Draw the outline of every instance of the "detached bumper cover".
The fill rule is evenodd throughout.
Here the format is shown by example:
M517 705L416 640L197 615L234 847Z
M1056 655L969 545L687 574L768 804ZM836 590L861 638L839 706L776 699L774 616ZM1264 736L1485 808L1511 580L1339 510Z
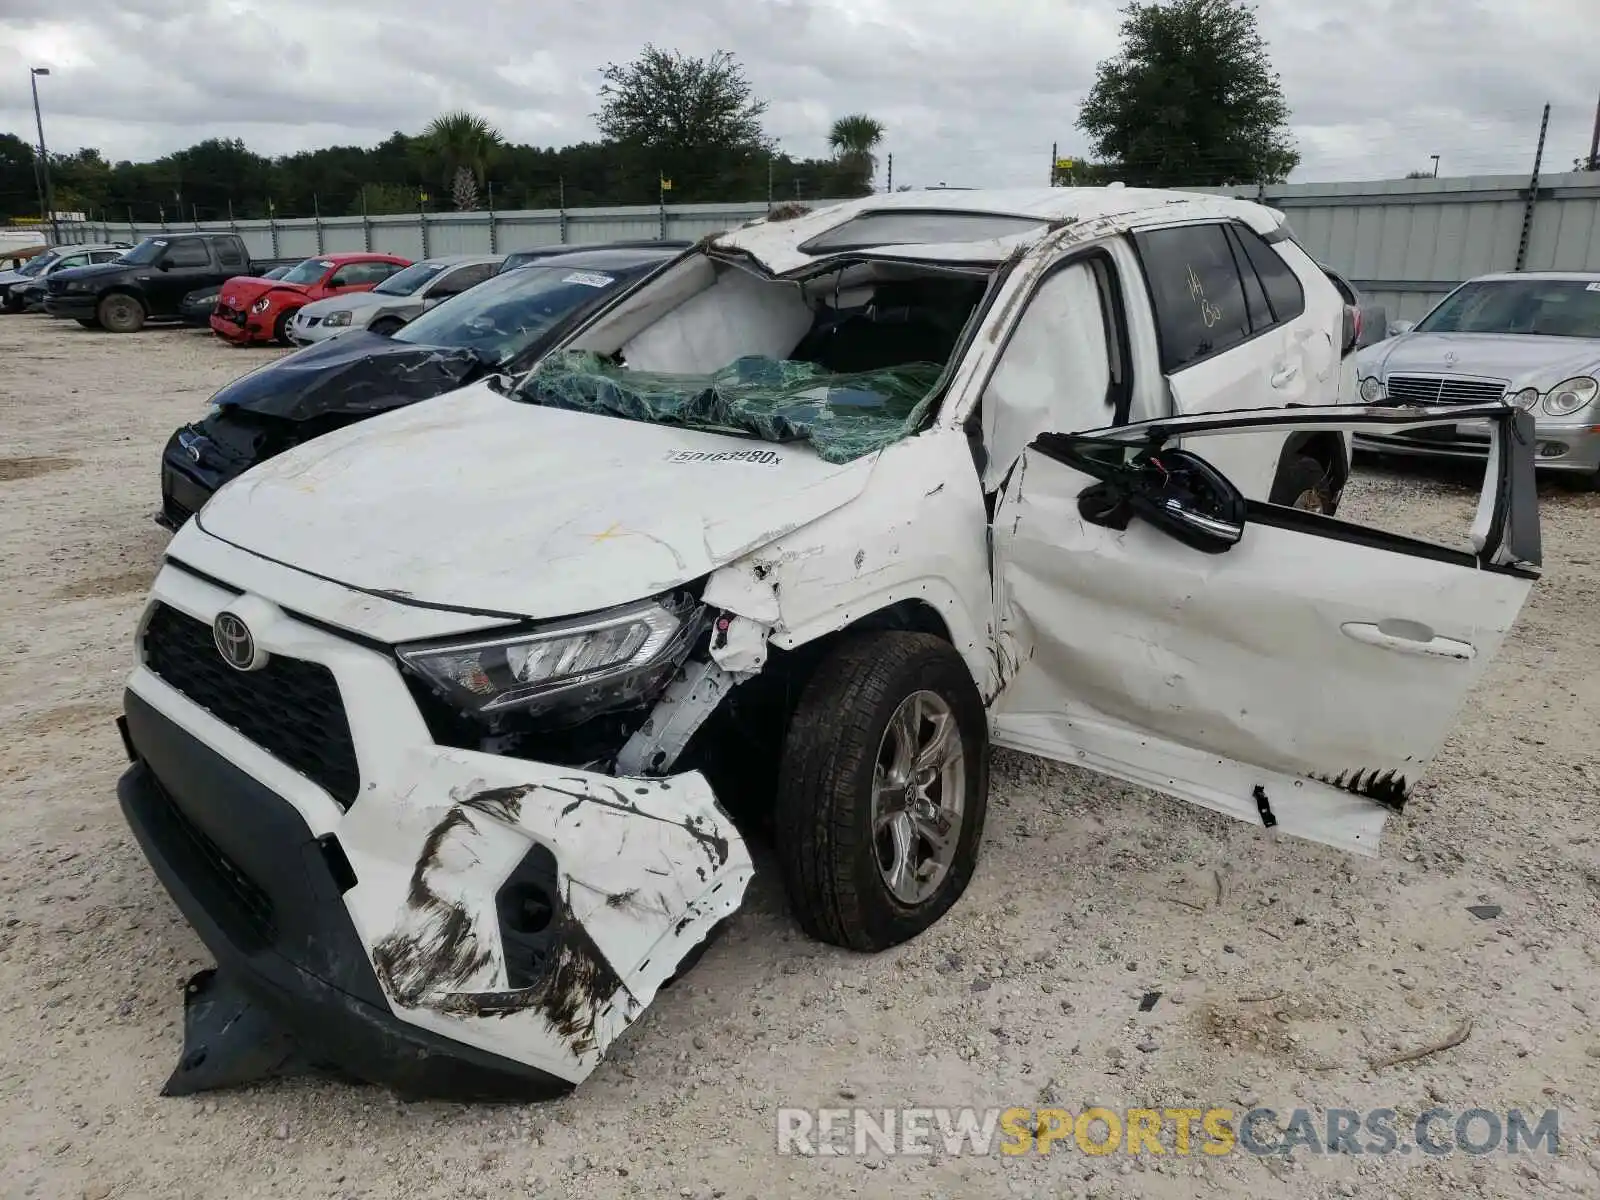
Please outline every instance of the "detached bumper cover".
M126 738L135 762L118 788L128 820L161 880L219 961L218 977L248 992L294 1034L303 1058L416 1094L545 1096L580 1082L721 921L738 908L753 870L747 850L700 774L633 780L434 745L390 657L306 625L254 595L238 596L168 566L157 579L156 599L205 622L224 606L243 617L266 652L328 667L346 701L349 727L360 770L360 787L346 809L312 780L217 718L148 667L136 669L126 699Z

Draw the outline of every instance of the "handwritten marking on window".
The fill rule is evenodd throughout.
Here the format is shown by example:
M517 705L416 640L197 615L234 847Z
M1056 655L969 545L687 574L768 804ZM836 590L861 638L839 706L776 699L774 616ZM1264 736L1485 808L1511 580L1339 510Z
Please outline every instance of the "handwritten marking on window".
M1191 298L1198 302L1204 324L1209 328L1218 323L1223 317L1222 311L1206 297L1203 285L1193 267L1190 265L1186 267L1188 287Z

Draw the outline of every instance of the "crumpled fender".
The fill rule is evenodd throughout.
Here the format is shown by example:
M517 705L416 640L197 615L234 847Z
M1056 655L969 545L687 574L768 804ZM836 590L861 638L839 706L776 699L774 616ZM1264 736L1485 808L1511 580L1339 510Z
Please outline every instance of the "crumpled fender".
M343 842L360 883L345 898L390 1003L413 1023L578 1083L592 1071L615 1038L632 1023L712 929L738 907L754 870L747 848L700 773L657 779L619 778L477 752L433 747L414 754L402 775L409 783L396 804L356 804L346 818ZM507 944L497 897L506 883L554 857L550 913L542 927Z

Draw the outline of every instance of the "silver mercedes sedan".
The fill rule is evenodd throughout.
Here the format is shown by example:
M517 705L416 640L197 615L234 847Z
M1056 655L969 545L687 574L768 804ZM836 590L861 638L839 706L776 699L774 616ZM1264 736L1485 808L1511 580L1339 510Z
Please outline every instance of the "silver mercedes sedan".
M1401 321L1389 327L1395 335L1358 353L1357 370L1361 399L1370 404L1468 404L1504 399L1532 412L1536 420L1538 466L1581 486L1600 487L1600 272L1527 273L1484 275L1458 286L1413 327ZM1481 459L1486 457L1490 437L1479 421L1384 437L1356 436L1356 448L1383 453Z

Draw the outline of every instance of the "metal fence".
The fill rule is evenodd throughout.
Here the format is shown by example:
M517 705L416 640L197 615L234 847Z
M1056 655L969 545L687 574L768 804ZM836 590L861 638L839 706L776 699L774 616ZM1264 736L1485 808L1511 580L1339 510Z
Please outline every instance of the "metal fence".
M1480 273L1519 270L1600 270L1600 174L1544 175L1532 191L1528 177L1509 176L1275 185L1262 188L1198 188L1193 190L1253 199L1285 211L1298 238L1310 252L1354 282L1367 302L1385 307L1389 319L1416 319L1455 284ZM635 238L694 238L732 228L768 211L759 203L425 214L260 221L139 224L92 222L63 231L74 241L127 240L183 229L237 230L255 256L266 258L368 250L418 257L450 253L500 253L547 244L603 242ZM836 202L809 201L813 208Z
M88 222L63 228L63 239L74 242L129 241L181 231L233 231L242 236L253 258L276 258L365 251L396 254L415 260L434 255L466 253L502 253L553 244L581 244L652 238L695 239L735 227L768 213L768 204L746 203L418 214L238 221ZM806 201L809 207L823 207L839 201Z
M1384 306L1390 319L1417 319L1457 283L1484 273L1524 270L1600 271L1600 175L1588 172L1541 176L1535 193L1527 176L1495 176L1344 183L1314 183L1267 186L1263 189L1218 188L1194 189L1256 200L1285 212L1298 239L1313 255L1351 280L1369 303Z

